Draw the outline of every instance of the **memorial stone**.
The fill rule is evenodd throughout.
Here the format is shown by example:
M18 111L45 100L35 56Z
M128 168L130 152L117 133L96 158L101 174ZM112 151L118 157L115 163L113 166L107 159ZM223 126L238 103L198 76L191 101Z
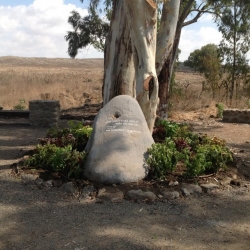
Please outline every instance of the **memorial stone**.
M97 182L109 184L135 182L144 178L148 173L148 167L146 163L147 154L147 150L154 142L141 109L137 101L131 97L126 95L122 95L114 98L102 109L100 110L95 119L93 126L93 131L85 150L88 154L84 172L85 176L90 180Z

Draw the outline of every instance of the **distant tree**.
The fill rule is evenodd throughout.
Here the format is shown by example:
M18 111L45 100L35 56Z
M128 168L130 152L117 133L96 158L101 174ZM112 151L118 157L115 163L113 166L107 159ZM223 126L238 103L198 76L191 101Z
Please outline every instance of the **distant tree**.
M213 97L214 98L217 90L220 88L220 80L222 76L222 69L221 60L219 56L218 49L217 45L213 44L209 44L205 46L204 45L201 49L197 49L191 53L190 54L189 58L184 63L185 66L188 66L192 68L200 73L204 75L207 84L210 89L211 89Z
M219 30L222 34L223 38L219 46L220 50L220 54L223 60L224 66L225 71L227 75L227 79L225 81L225 85L228 86L230 104L232 104L233 97L236 89L236 101L237 99L237 90L240 83L246 84L249 83L249 71L248 60L246 59L247 53L250 49L250 0L235 0L231 1L220 8L221 13L220 18L216 18Z
M68 23L72 25L73 31L68 31L65 38L68 43L68 53L70 57L74 58L77 56L79 49L84 48L91 45L96 49L100 51L104 52L105 46L105 41L109 31L109 22L104 20L98 15L96 10L92 8L89 8L89 15L82 18L78 12L74 11L71 12L71 16L68 19Z

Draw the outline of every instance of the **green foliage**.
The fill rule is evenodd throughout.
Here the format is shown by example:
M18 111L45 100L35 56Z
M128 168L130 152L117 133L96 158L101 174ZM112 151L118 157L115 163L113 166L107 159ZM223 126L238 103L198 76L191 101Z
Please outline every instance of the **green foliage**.
M168 173L173 171L174 170L179 159L180 154L176 148L175 145L174 141L168 138L166 138L164 143L160 144L160 143L153 144L151 148L147 150L150 156L147 162L150 166L152 171L151 171L154 177L157 178L162 178Z
M186 175L191 177L196 176L203 174L215 173L216 172L220 169L226 169L226 163L232 161L233 161L232 155L228 148L224 146L211 144L206 144L204 145L199 145L195 154L191 154L189 158L185 160L186 169L187 167Z
M105 47L105 40L108 34L109 28L109 23L100 18L97 12L94 8L89 8L89 15L82 18L78 12L74 11L71 12L71 16L68 18L68 22L72 27L74 31L69 31L65 37L65 39L68 43L68 53L70 57L75 58L78 53L79 49L87 47L88 45L92 45L96 49L103 52ZM107 16L108 14L110 12L107 12Z
M71 146L67 146L62 148L57 146L53 144L49 144L42 146L38 145L36 149L36 153L31 157L26 160L25 164L30 167L42 168L53 172L57 172L64 175L68 177L80 177L80 175L83 171L82 165L86 156L86 152L80 152L73 150Z
M25 104L25 100L23 99L19 99L19 104L16 105L12 108L15 110L25 110L26 108L27 107L23 104Z
M83 170L83 164L87 154L83 151L92 132L92 128L88 126L85 126L80 122L69 121L69 128L61 129L50 129L48 132L48 137L41 139L41 144L37 146L35 154L26 160L25 164L30 167L40 168L54 172L57 172L66 176L76 178L80 177Z
M183 170L183 175L190 177L195 177L199 175L217 172L220 169L225 169L228 162L233 161L232 154L226 146L224 141L217 138L210 138L205 135L202 136L192 133L186 124L177 124L177 123L160 120L156 122L156 127L153 133L158 133L166 139L160 143L155 143L148 151L149 156L147 162L150 167L150 171L153 176L157 178L163 178L167 173L176 171L177 166L181 166ZM158 127L164 130L157 130Z
M223 116L224 105L222 103L218 103L217 106L217 116L218 118L222 118Z
M69 128L62 129L58 128L54 128L49 130L47 136L43 141L46 143L54 144L60 147L65 147L63 146L71 145L73 149L75 149L79 151L83 151L91 134L93 129L89 126L85 126L80 122L68 121Z
M228 87L230 101L230 105L232 103L232 99L235 92L235 86L237 87L241 81L244 84L249 81L249 70L247 57L247 53L250 48L250 4L249 0L236 0L234 1L230 1L226 4L220 9L221 14L219 18L216 19L219 29L222 34L223 39L219 45L220 49L220 54L223 60L224 66L224 70L228 75L225 83Z
M205 84L208 85L208 89L212 89L213 99L215 96L216 90L220 89L219 88L219 83L222 76L222 69L221 60L219 56L218 49L218 47L214 44L206 44L208 45L204 46L200 49L198 49L192 52L189 57L184 63L184 65L188 66L199 72L204 75L204 76L206 80Z

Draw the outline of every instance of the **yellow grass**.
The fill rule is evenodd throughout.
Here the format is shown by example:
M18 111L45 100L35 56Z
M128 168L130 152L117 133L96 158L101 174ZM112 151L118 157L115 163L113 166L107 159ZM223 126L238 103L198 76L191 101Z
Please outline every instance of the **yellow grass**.
M103 59L84 59L80 60L64 59L30 58L8 57L0 57L0 105L7 109L11 109L18 104L20 99L24 99L26 108L28 108L28 104L29 100L46 99L60 100L61 108L64 109L82 106L86 103L98 103L102 102L102 93L101 93L103 78ZM212 100L210 91L205 91L201 92L204 79L200 74L189 72L176 72L176 78L177 86L175 91L170 100L172 111L192 111L201 109L209 106L214 109L216 103L221 102L226 106L226 100L222 95ZM247 108L250 97L245 93L241 93L237 106L240 108Z

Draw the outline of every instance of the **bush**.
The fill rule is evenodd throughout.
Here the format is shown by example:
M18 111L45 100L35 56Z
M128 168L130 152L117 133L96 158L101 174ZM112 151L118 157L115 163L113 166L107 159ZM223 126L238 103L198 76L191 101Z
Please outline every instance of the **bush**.
M176 148L174 141L170 139L166 139L164 143L160 144L160 143L153 144L151 148L148 151L150 157L148 158L147 163L150 165L151 169L151 174L156 178L163 178L167 173L171 172L175 169L176 165L180 158L180 154Z
M83 170L83 164L87 154L83 151L87 143L92 131L92 128L88 126L83 126L82 122L77 122L69 121L69 128L62 129L54 128L49 130L46 138L40 140L40 145L36 146L35 154L25 161L25 165L32 167L41 168L52 172L56 172L68 177L73 177L77 178L80 177Z
M222 103L218 103L217 106L217 118L222 118L223 117L224 105Z
M73 150L71 146L68 146L61 148L53 144L48 144L43 146L39 145L36 148L36 153L31 157L26 160L25 165L32 167L40 168L54 172L57 172L64 175L68 177L80 177L80 175L83 171L82 165L86 157L86 152L80 152Z
M72 146L72 148L77 150L78 151L82 151L84 150L93 129L89 126L85 126L80 122L69 121L69 128L62 129L56 128L51 129L49 130L46 138L40 141L42 145L49 144L54 144L59 147L64 147L70 145Z
M25 110L26 108L26 106L24 106L25 102L25 100L23 99L19 99L19 104L16 105L12 108L15 110Z
M178 124L173 122L163 121L157 121L154 133L159 133L159 129L165 140L158 140L162 142L154 144L148 151L149 156L147 162L150 167L150 171L153 176L157 178L163 178L168 172L174 172L178 164L182 165L184 171L183 174L189 177L194 177L205 174L217 172L220 169L226 169L226 164L231 161L233 161L232 154L225 144L226 142L215 137L211 138L205 135L204 136L200 136L191 132L189 128L186 124Z

